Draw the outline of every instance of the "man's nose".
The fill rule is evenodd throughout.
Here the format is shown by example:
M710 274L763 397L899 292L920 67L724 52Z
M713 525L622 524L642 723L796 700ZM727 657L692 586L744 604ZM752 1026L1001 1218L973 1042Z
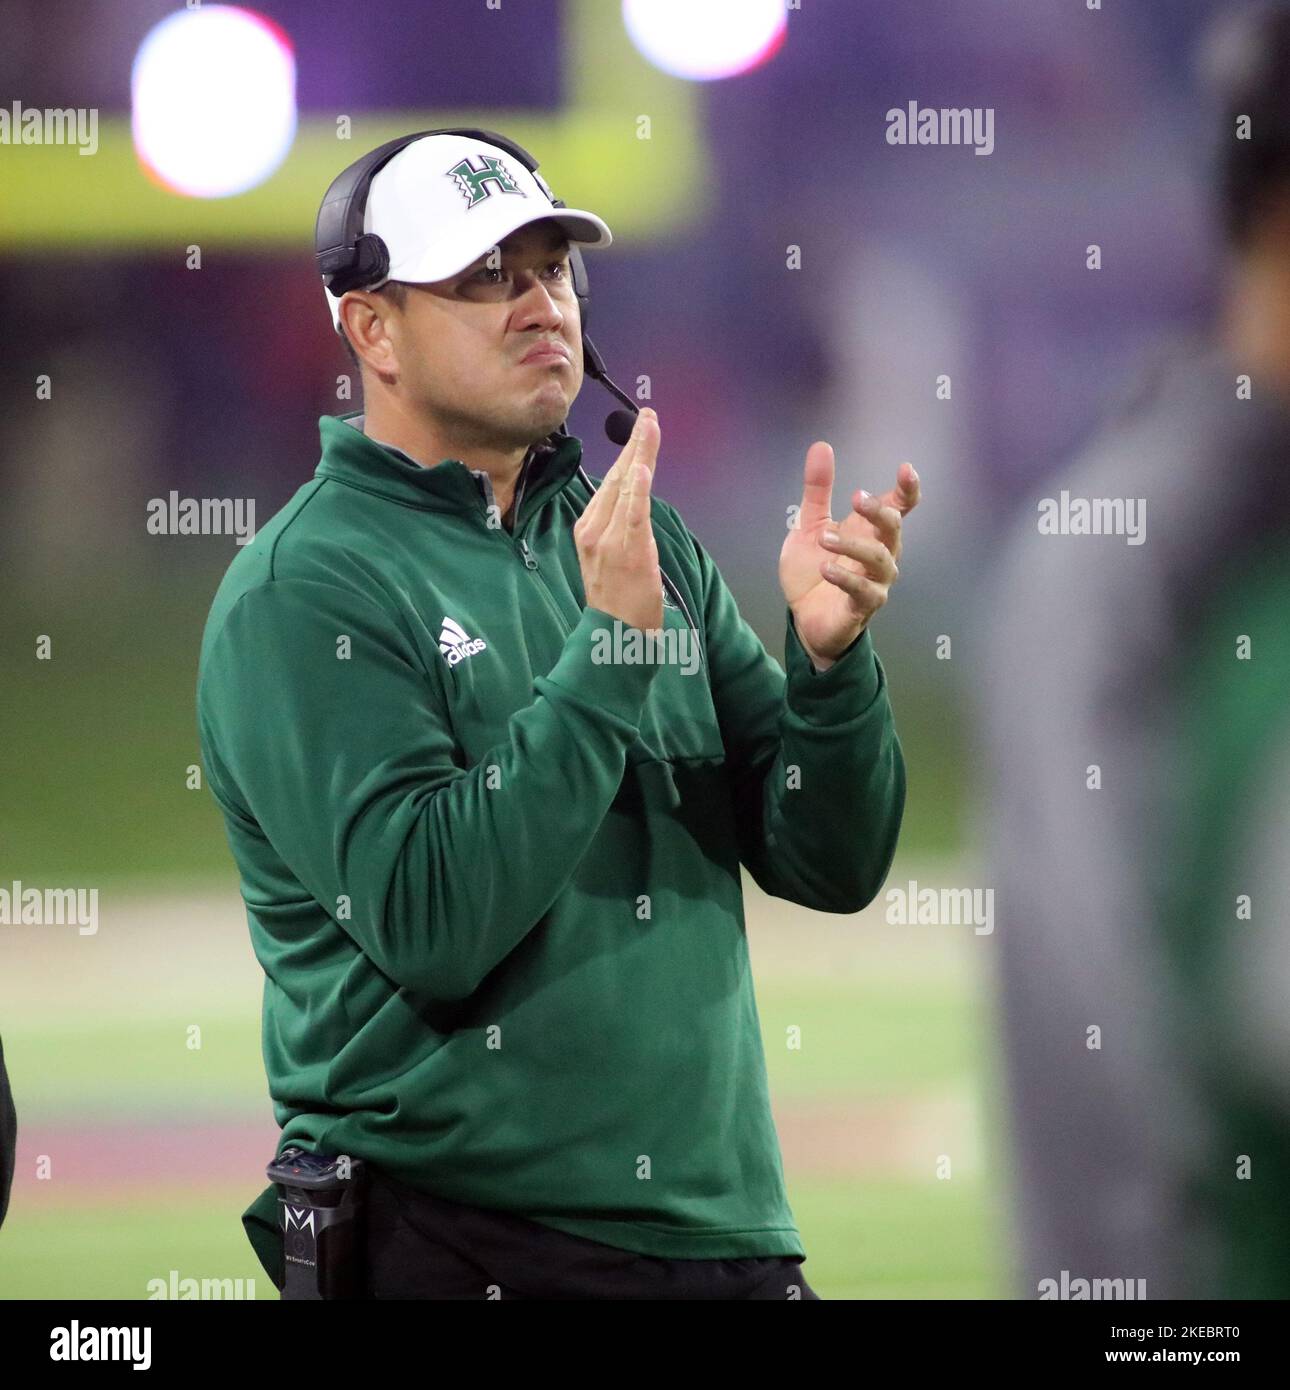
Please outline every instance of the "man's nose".
M516 326L522 328L536 325L545 327L558 328L563 325L564 312L537 274L522 273L516 277L518 298L515 310Z

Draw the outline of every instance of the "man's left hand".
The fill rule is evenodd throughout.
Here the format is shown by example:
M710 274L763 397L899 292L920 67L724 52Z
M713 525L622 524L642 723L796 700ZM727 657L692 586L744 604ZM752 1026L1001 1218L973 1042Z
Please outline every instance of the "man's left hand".
M851 510L840 523L831 518L831 504L835 467L833 450L828 443L816 442L807 450L802 501L796 524L790 528L779 559L779 579L792 614L798 638L818 670L825 670L852 644L886 600L898 573L903 517L919 502L922 489L915 469L906 461L897 470L897 486L878 497L859 490L853 494Z

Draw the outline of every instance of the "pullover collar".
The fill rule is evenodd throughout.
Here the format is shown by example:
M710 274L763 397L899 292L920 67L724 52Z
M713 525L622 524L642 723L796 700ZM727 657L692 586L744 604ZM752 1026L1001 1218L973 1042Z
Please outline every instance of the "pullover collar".
M364 434L362 411L339 417L324 416L319 419L322 456L314 476L334 480L428 511L480 512L492 502L491 480L485 471L469 469L461 460L447 459L426 468L400 450ZM513 532L577 473L582 454L581 439L571 435L553 435L549 442L533 446L524 462L516 490L518 504L512 527Z

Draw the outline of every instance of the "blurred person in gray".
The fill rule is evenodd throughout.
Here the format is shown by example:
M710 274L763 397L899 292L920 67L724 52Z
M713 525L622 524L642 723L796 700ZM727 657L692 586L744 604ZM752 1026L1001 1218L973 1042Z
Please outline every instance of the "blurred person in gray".
M1071 468L1044 483L1045 499L1021 508L993 579L992 624L978 700L991 764L986 796L988 882L996 888L1001 1018L1011 1110L1022 1297L1090 1297L1088 1281L1122 1279L1128 1296L1162 1299L1290 1296L1290 942L1283 928L1290 881L1290 427L1290 11L1278 4L1229 15L1211 35L1203 58L1219 98L1226 255L1221 313L1207 337L1173 350Z

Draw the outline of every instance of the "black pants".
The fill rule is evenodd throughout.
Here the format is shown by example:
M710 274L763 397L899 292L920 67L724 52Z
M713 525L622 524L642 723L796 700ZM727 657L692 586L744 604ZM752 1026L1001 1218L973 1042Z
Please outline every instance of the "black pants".
M368 1189L365 1240L369 1298L378 1299L731 1299L820 1300L801 1275L801 1260L794 1256L683 1260L644 1256L561 1232L526 1219L428 1196L385 1174L372 1171Z

